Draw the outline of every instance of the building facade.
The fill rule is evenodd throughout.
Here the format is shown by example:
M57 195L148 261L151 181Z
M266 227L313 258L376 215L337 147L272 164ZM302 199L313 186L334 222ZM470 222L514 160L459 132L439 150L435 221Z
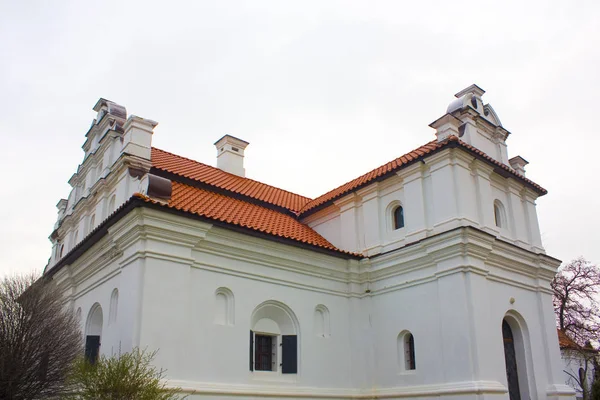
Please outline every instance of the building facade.
M458 93L444 115L430 125L435 131L434 140L313 200L246 178L243 162L247 142L229 135L216 142L217 168L151 147L156 122L127 114L124 107L101 98L93 109L98 113L86 135L84 160L69 181L73 188L68 198L58 201L58 219L51 237L53 252L45 271L63 288L68 305L79 316L89 359L139 347L159 350L155 363L165 369L170 383L201 399L240 398L388 399L403 398L505 399L516 400L574 398L574 392L564 381L549 284L560 262L544 253L534 202L547 191L524 176L526 161L520 157L508 158L506 140L509 135L491 106L482 102L483 90L473 85Z

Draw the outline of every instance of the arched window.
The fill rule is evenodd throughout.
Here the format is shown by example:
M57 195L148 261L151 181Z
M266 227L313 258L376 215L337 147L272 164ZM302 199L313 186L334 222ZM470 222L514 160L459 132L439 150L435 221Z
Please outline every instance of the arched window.
M414 341L414 337L411 333L407 333L404 339L405 361L405 368L408 370L416 370L415 350Z
M118 301L119 294L117 288L115 288L112 292L110 301L109 316L109 325L111 325L115 323L117 319Z
M267 301L258 306L253 313L251 319L250 342L250 371L278 371L284 374L296 374L298 369L298 342L297 337L299 330L298 320L293 312L284 304L273 301Z
M400 229L404 227L404 214L403 207L399 206L394 209L393 214L393 226L394 230Z
M397 341L398 363L400 369L408 371L416 369L415 349L414 342L414 336L408 331L402 331L398 336Z
M497 227L502 228L506 228L506 216L504 207L502 203L498 200L497 199L494 203L494 211L495 223Z
M233 326L234 324L234 313L235 309L234 304L234 296L231 290L224 287L219 287L215 292L215 299L216 303L215 312L215 316L214 320L215 324Z
M90 233L95 227L95 215L94 213L91 217L90 222L89 229Z
M327 307L321 304L320 304L315 307L314 318L314 325L315 335L319 337L330 337L330 320L329 311Z

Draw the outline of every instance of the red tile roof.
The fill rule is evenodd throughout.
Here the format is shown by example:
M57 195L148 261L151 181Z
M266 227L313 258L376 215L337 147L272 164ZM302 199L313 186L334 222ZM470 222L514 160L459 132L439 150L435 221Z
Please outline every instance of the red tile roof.
M261 201L270 204L282 207L294 212L299 212L302 207L312 199L250 179L231 174L217 168L183 157L156 148L152 148L151 158L153 167L157 169L165 171L220 189Z
M432 141L353 180L313 200L263 183L231 174L214 167L152 147L152 162L154 170L163 171L173 174L173 194L168 207L192 213L211 219L265 233L271 235L335 251L341 251L309 227L294 218L294 213L301 217L345 195L377 180L384 179L390 174L436 151L448 146L459 146L494 165L497 172L509 174L533 187L543 195L546 190L515 172L512 168L493 159L477 149L461 141L455 135L442 142ZM280 213L269 205L281 206ZM187 178L179 183L177 177ZM147 202L154 202L148 198L144 197ZM286 214L286 210L291 211L292 215ZM242 195L231 197L227 194Z
M163 206L193 214L209 219L249 229L269 235L306 244L327 250L343 253L347 255L360 256L360 255L343 251L337 248L316 232L290 215L241 200L235 199L227 196L173 181L171 200ZM140 194L135 195L148 203L162 204Z
M532 186L541 194L545 194L546 190L518 173L510 167L497 161L478 149L462 141L455 136L450 136L449 138L441 142L434 140L367 173L346 183L345 184L322 195L306 203L299 213L301 217L318 207L322 206L335 200L374 181L406 166L412 162L418 159L453 143L467 149L510 174Z
M580 349L581 347L575 342L564 332L557 328L557 332L559 340L559 347L562 349L566 348L573 349Z

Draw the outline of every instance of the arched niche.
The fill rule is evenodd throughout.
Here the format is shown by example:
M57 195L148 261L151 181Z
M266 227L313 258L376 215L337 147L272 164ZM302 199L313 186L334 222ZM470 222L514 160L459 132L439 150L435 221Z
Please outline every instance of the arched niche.
M82 311L81 307L78 307L75 313L75 318L78 324L80 325L81 323L82 315Z
M315 336L329 338L331 334L330 329L330 317L328 308L324 304L320 304L315 307L314 316L314 326Z
M276 301L266 301L255 308L251 318L251 325L254 331L258 331L266 333L271 333L285 335L294 335L298 334L299 328L298 320L292 310L284 304Z
M109 201L108 210L108 215L112 214L115 211L116 207L116 195L114 194L110 197Z
M506 210L503 204L500 200L495 200L494 203L494 211L495 225L500 228L503 229L507 229L507 219Z
M86 335L96 335L101 336L102 332L103 318L103 313L102 308L99 303L95 303L91 308L87 318L86 329Z
M509 390L509 396L510 400L529 400L531 393L531 388L535 386L531 372L533 367L532 364L531 349L528 330L524 319L517 311L511 310L505 314L501 325L507 381L507 386Z
M85 342L85 358L91 363L95 363L99 355L102 334L103 322L103 313L102 308L99 303L95 303L91 308L86 322L85 335L86 333Z
M225 287L221 287L215 290L215 308L214 323L220 325L233 326L235 322L235 299L232 291Z
M298 342L299 328L299 322L292 310L284 304L276 301L269 300L257 306L251 316L250 343L250 371L259 371L279 372L283 374L296 374L298 370L299 358Z
M112 291L110 300L109 317L109 325L111 325L115 323L117 319L118 305L119 292L117 288L116 288Z

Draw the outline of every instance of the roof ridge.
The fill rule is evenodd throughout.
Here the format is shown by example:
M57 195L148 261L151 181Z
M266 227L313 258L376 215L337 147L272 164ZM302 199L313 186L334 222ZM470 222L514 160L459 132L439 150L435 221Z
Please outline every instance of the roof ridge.
M169 155L183 159L221 172L229 175L233 177L243 179L261 184L293 195L301 197L311 202L313 199L309 197L287 190L250 178L244 177L239 176L228 172L218 168L204 163L196 160L173 153L156 147L152 147L152 149L165 153L169 154ZM177 175L181 175L182 174L174 173Z

